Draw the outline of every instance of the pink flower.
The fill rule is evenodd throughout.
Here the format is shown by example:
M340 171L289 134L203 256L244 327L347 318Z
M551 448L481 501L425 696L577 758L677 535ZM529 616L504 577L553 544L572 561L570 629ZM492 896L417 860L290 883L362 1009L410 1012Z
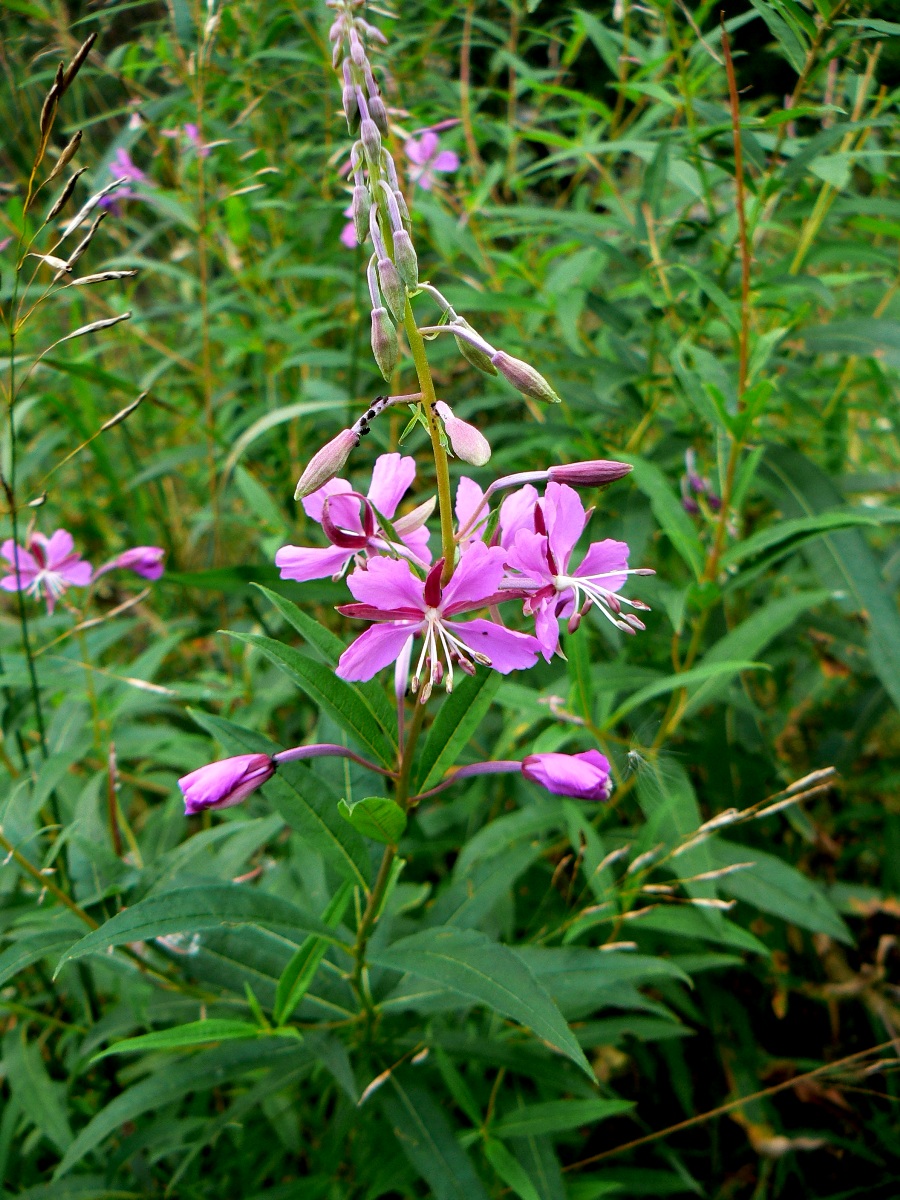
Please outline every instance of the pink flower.
M435 563L424 582L414 575L407 561L377 557L348 577L348 586L358 603L338 607L342 614L377 622L352 643L338 661L337 676L350 681L369 680L381 669L404 655L417 635L424 641L412 678L412 691L417 692L424 673L425 681L420 698L423 704L446 673L446 689L452 690L455 661L466 673L473 674L475 661L503 673L532 667L536 661L539 645L535 638L483 619L453 623L449 618L491 605L506 597L497 594L504 572L504 550L476 542L466 549L448 585L441 587L442 559Z
M384 534L378 527L372 506L388 520L392 519L401 500L415 478L415 459L391 453L379 456L375 464L367 497L360 496L346 479L333 479L302 500L305 511L312 519L321 522L332 545L324 549L293 546L282 547L276 554L275 563L281 570L281 578L300 582L340 575L357 554L378 554L389 546ZM429 512L419 509L409 517L397 519L396 530L408 552L419 564L427 564L431 558L428 546L428 530L423 524Z
M147 176L133 161L129 153L125 148L119 147L116 151L112 160L108 166L110 173L116 178L124 177L137 182L147 182ZM102 198L98 203L99 207L111 210L115 213L119 212L118 203L122 200L134 197L136 193L127 186L122 186L113 193Z
M410 164L409 176L412 183L417 184L426 190L431 190L435 182L435 173L449 173L458 169L460 161L456 153L446 150L439 150L439 136L432 130L426 130L420 139L410 138L405 142L405 151Z
M533 515L538 496L536 489L530 484L509 494L500 505L498 528L493 543L510 548L519 529L533 529ZM489 510L485 502L485 494L476 482L464 476L459 479L456 496L455 511L459 529L466 532L460 543L465 546L476 540L480 540L485 530L489 516Z
M149 580L155 580L161 577L164 571L163 562L165 552L161 547L145 546L138 546L125 551L99 568L94 575L94 580L112 569L128 569Z
M171 139L185 139L200 157L208 157L210 150L210 145L202 142L197 124L190 122L178 127L160 131L162 136Z
M531 593L525 602L525 611L535 613L535 632L548 662L559 645L558 617L569 617L572 631L593 603L618 628L629 634L646 627L634 614L621 615L622 603L645 611L647 605L621 597L618 593L630 573L648 574L653 572L628 569L628 547L626 543L608 539L591 544L578 568L570 568L572 552L586 525L589 516L575 491L566 485L551 482L547 485L545 497L534 508L534 532L519 528L506 561L513 573L508 580L509 587L530 589Z
M8 592L24 590L37 599L44 595L49 613L53 612L57 601L70 586L86 587L92 580L92 567L74 551L74 542L70 533L59 528L49 538L39 533L32 534L28 549L21 548L11 539L3 542L0 553L13 567L13 574L0 579L0 588Z
M572 755L557 752L533 754L525 757L522 763L522 773L524 777L555 794L586 800L606 801L611 794L610 765L608 759L595 749Z
M349 249L355 249L358 243L357 240L355 224L352 219L345 224L340 235L340 241ZM343 211L343 216L352 218L353 214L353 208L352 204Z
M275 773L275 763L268 755L256 753L237 756L206 765L179 779L178 783L185 800L185 815L194 815L205 810L227 808L238 804L269 779Z

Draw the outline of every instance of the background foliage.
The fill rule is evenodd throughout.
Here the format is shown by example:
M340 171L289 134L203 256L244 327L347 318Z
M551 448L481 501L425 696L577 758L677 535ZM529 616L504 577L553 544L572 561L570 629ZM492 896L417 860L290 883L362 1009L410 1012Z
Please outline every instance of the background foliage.
M276 547L315 536L290 491L310 454L382 388L369 355L362 252L340 244L347 136L327 44L328 10L301 0L105 4L7 0L2 16L3 236L18 234L42 102L57 66L93 30L100 39L61 109L50 156L83 128L77 203L106 182L121 149L148 175L96 237L90 269L141 268L109 290L72 289L35 315L17 349L26 358L77 325L132 310L129 323L53 350L30 380L13 415L21 497L48 493L39 528L67 527L93 562L139 541L167 548L167 573L144 600L70 638L73 614L29 615L48 736L41 753L14 597L2 611L2 830L12 856L0 872L4 1041L0 1160L6 1196L439 1197L763 1196L895 1196L899 1166L896 1074L900 868L897 369L900 365L896 106L900 76L898 5L766 0L724 6L740 92L742 166L737 170L718 6L663 0L617 7L493 0L404 3L382 62L398 135L459 117L442 138L463 160L432 192L409 189L423 271L497 343L534 361L565 397L560 408L524 409L506 386L477 375L440 340L430 348L440 390L490 436L494 458L479 478L563 459L629 457L634 475L601 496L593 528L631 543L632 562L657 568L639 592L653 606L646 635L626 640L598 619L568 644L568 659L503 682L470 730L469 758L599 746L615 760L618 788L605 809L548 800L523 781L478 780L421 807L400 844L406 866L372 948L378 1022L358 1018L340 952L296 925L299 910L351 931L374 844L333 834L336 799L372 792L371 776L325 764L213 820L187 824L174 780L219 753L349 736L258 649L217 629L304 640L250 581L269 585L342 636L337 585L283 585L271 563ZM495 943L513 945L570 1023L595 1080L514 1022L502 1004L401 975L438 927L502 980L519 978ZM792 782L833 766L804 804L730 830L661 867L598 866L610 851L669 853L714 815L782 796ZM120 921L117 953L66 958L87 928L58 892L96 923ZM297 946L321 963L295 1012L278 981ZM142 390L140 410L48 477L55 465ZM712 494L687 513L679 489L690 448ZM604 1153L768 1088L771 1093L604 1159ZM204 1018L227 1022L204 1048L163 1032ZM682 889L672 879L750 860L754 868ZM375 425L368 449L396 448L401 417ZM101 614L135 594L114 575L101 591ZM154 1031L161 1037L98 1060L114 1042ZM207 150L163 134L192 122ZM746 258L738 226L737 180L746 188ZM4 304L10 293L15 243L2 250ZM683 900L736 899L727 913ZM143 903L143 927L114 915ZM271 1037L272 1020L304 1035Z

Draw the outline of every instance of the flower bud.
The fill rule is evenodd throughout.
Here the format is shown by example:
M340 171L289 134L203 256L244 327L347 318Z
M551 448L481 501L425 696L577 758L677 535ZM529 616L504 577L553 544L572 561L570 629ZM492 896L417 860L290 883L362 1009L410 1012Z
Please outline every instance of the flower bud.
M491 457L491 447L487 440L479 430L472 425L454 416L449 406L442 401L438 401L435 406L436 411L441 419L454 454L463 461L475 466L484 466Z
M549 481L577 487L603 486L622 478L633 470L633 466L628 463L601 459L551 466L546 473Z
M222 809L236 805L272 777L275 772L275 764L268 755L257 753L237 756L206 765L181 778L178 782L185 799L185 814L189 816L211 809Z
M611 792L610 767L608 759L595 749L573 755L555 752L532 754L525 757L522 762L522 775L527 779L545 788L553 794L573 797L584 800L607 801Z
M166 553L163 548L150 546L138 546L127 550L99 568L94 575L95 580L101 575L111 570L120 569L130 570L142 577L149 580L155 580L161 577L164 571L163 562Z
M379 307L372 310L371 342L373 354L377 364L385 379L389 380L397 364L399 357L399 345L396 330L391 320L387 308Z
M343 87L342 94L343 110L347 121L348 131L354 137L360 129L360 118L355 86L351 85Z
M294 495L294 500L299 500L313 493L336 476L346 463L352 450L359 444L360 435L350 429L345 429L318 451L310 461L297 484Z
M351 28L349 32L349 38L351 58L356 66L362 68L367 62L365 50L356 30Z
M541 374L529 364L502 351L497 351L491 358L491 362L519 392L534 399L551 403L560 403L560 398Z
M351 213L354 225L357 241L360 245L364 243L369 231L369 215L371 207L371 199L367 187L360 185L354 186L351 208Z
M410 237L404 228L394 233L394 261L403 280L409 290L414 292L418 287L418 267L416 254Z
M406 232L411 234L412 230L412 223L410 214L404 197L402 193L399 189L394 189L394 197L400 214L402 225Z
M378 165L381 148L381 137L377 125L369 115L362 119L360 126L360 138L362 142L367 162L370 169Z
M497 375L499 371L493 364L489 355L474 345L467 338L455 337L456 343L461 354L472 366L486 374ZM468 330L472 328L464 318L458 317L452 321L453 325L463 327Z
M370 115L382 134L387 136L389 131L388 126L388 115L384 104L380 96L370 96L368 104Z
M400 323L405 316L406 296L406 289L396 266L389 258L381 258L377 265L380 289L395 320Z

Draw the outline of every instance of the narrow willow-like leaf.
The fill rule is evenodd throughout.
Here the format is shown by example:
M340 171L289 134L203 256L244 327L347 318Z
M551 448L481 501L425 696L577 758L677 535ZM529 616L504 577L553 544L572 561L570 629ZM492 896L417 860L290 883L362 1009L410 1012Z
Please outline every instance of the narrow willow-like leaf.
M280 1025L292 1015L308 990L329 944L323 937L311 937L306 939L286 966L278 982L273 1016L276 1025ZM344 883L332 899L322 916L323 923L333 929L341 921L354 889L349 881Z
M206 1019L171 1028L129 1038L116 1043L93 1057L92 1062L114 1054L194 1048L224 1041L229 1041L273 1035L273 1031L267 1031L256 1025L246 1021L225 1019ZM274 1031L277 1036L294 1036L297 1031Z
M467 676L443 702L423 747L418 769L416 791L424 791L438 783L445 772L454 762L485 716L500 686L502 679L498 672L479 669L475 676Z

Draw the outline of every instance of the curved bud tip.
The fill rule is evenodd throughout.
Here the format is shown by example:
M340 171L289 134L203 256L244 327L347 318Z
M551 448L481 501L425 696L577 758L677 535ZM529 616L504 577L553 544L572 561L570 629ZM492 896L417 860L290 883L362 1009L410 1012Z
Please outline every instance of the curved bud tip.
M449 406L442 401L438 401L435 408L442 421L453 452L461 460L474 466L484 466L491 458L491 446L482 433L474 426L454 416Z
M537 400L550 403L560 403L560 397L541 374L529 364L502 351L496 351L489 360L497 369L515 388L523 394Z
M573 755L555 752L532 754L525 757L522 763L522 776L555 794L584 800L607 801L611 793L610 765L608 759L598 751L590 750Z
M209 809L224 809L238 804L269 779L275 773L275 763L268 755L259 753L236 756L206 765L178 780L185 802L185 815L194 815Z
M603 486L622 478L633 470L632 464L617 461L600 459L552 466L548 469L547 476L550 481L577 487Z
M344 429L314 455L297 484L294 495L294 500L300 500L316 491L336 476L346 463L352 450L359 444L360 436L351 429Z
M391 320L387 308L379 307L372 310L371 317L371 347L377 364L386 380L390 380L399 358L399 344L396 330Z

